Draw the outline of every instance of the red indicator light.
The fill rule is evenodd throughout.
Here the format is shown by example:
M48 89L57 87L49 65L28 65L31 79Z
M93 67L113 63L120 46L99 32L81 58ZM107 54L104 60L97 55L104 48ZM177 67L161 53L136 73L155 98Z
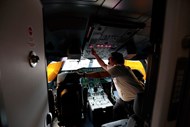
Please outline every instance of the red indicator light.
M105 44L105 48L108 48L110 46L106 45Z
M93 48L92 44L91 46L90 44L89 48Z
M99 48L100 46L102 46L98 44L98 45L95 46Z
M113 45L108 45L108 48L111 48L112 46Z

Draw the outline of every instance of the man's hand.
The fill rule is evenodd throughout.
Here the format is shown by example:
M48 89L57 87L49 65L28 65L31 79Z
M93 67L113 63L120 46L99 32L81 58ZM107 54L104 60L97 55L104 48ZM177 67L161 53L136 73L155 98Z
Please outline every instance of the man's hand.
M86 73L84 72L77 72L78 75L82 77L85 77Z
M91 50L91 54L95 57L97 61L100 65L100 66L106 70L107 68L107 64L104 63L104 62L99 56L93 48Z
M96 50L95 52L94 48L91 49L91 54L95 56L96 54L97 56Z

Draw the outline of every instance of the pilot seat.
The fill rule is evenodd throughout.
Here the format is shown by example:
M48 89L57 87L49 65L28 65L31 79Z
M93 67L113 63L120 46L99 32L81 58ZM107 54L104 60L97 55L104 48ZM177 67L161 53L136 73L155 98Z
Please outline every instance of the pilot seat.
M81 86L79 82L79 80L80 76L78 74L74 73L67 73L64 79L60 82L58 87L57 90L57 104L58 114L59 126L63 126L67 127L68 126L72 126L80 124L81 120L82 113L81 111L82 107L81 90Z
M141 92L137 94L135 99L134 102L133 108L134 110L134 114L132 115L127 119L123 119L107 123L104 124L100 127L144 127L144 113L143 108L144 94L145 93Z

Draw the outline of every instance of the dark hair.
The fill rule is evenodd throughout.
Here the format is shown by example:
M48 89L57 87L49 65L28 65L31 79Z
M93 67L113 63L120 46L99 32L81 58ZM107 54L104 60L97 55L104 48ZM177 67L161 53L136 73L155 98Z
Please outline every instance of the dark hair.
M112 51L111 56L114 61L116 61L117 64L124 64L124 59L122 54L118 52L113 52Z

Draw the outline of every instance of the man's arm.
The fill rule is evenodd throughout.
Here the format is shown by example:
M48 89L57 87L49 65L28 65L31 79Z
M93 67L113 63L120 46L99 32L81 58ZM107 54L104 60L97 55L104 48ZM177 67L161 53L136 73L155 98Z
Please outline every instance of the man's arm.
M106 71L102 71L98 72L94 72L82 73L77 72L77 74L81 76L81 77L94 78L101 78L110 77L110 74Z
M93 78L101 78L110 77L110 74L106 71L102 71L100 72L93 72L85 73L84 77Z
M99 56L93 48L92 48L91 52L92 54L96 59L100 65L103 69L107 70L107 64L105 64L105 63Z
M101 78L110 77L110 74L106 71L102 71L100 72L96 72L84 73L81 75L80 73L81 76L91 78ZM97 60L100 65L103 69L107 70L107 64L104 63L104 62L99 56L93 48L91 52L92 54Z

